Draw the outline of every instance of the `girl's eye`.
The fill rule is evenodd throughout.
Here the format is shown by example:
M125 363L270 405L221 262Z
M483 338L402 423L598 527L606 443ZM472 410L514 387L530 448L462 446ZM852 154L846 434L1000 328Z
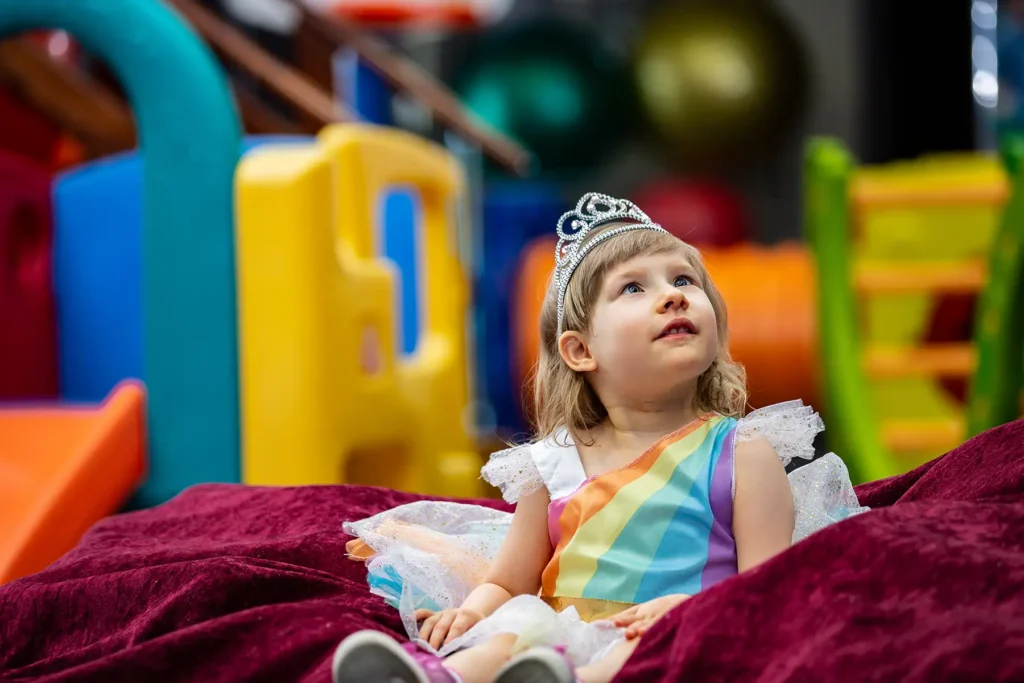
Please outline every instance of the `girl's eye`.
M694 283L691 278L687 276L679 276L675 278L674 285L677 287L685 287Z
M638 283L634 282L630 282L623 287L621 291L622 294L634 294L639 293L643 290Z

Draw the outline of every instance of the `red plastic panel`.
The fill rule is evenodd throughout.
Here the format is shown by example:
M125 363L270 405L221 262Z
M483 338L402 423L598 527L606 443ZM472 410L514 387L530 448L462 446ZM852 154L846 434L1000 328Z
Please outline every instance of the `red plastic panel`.
M26 158L0 151L0 400L17 399L54 398L58 392L56 325L52 280L52 240L51 177L45 169Z

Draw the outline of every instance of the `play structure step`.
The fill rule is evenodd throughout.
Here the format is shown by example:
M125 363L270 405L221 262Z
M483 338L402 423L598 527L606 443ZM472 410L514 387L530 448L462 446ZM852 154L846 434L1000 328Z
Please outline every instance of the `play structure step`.
M887 379L911 377L967 377L973 372L976 362L976 350L971 343L943 343L916 347L890 347L878 346L867 349L863 355L863 366L866 373L873 379Z
M985 262L979 259L952 262L914 263L893 264L889 263L864 263L856 267L854 274L855 284L859 294L866 295L920 293L939 294L971 294L979 292L987 281L987 270Z
M1004 202L1009 194L1009 186L1005 179L1000 179L996 182L960 185L945 183L937 183L931 186L906 187L887 179L860 177L853 180L851 190L851 199L860 210L880 208L898 208L977 205L992 205Z
M101 406L69 406L58 404L0 409L0 584L41 570L72 548L87 529L100 519L116 511L127 500L144 473L144 394L141 385L126 381L114 389Z
M881 426L882 441L891 452L945 452L954 448L965 440L965 424L961 418L944 419L901 420L895 419L884 421Z

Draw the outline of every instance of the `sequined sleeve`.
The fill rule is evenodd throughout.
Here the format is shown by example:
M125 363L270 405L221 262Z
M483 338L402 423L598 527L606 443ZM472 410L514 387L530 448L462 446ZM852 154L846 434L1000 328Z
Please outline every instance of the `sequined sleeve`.
M736 442L740 443L761 437L769 442L786 466L795 458L812 459L814 455L814 437L825 428L819 415L809 406L805 406L801 400L794 400L765 407L752 412L737 423Z
M500 489L504 500L510 503L518 501L521 497L539 490L545 485L531 452L534 444L525 444L493 453L481 472L482 478L490 484Z

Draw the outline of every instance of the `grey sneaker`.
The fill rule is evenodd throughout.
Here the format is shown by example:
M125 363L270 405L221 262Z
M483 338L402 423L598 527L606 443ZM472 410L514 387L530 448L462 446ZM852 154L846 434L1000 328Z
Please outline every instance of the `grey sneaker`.
M343 640L335 651L332 664L332 683L460 683L457 674L443 666L443 660L431 653L419 651L413 643L400 644L380 631L364 630L355 633Z
M535 647L511 659L498 673L494 683L576 683L577 679L575 675L574 667L562 651L547 647Z

